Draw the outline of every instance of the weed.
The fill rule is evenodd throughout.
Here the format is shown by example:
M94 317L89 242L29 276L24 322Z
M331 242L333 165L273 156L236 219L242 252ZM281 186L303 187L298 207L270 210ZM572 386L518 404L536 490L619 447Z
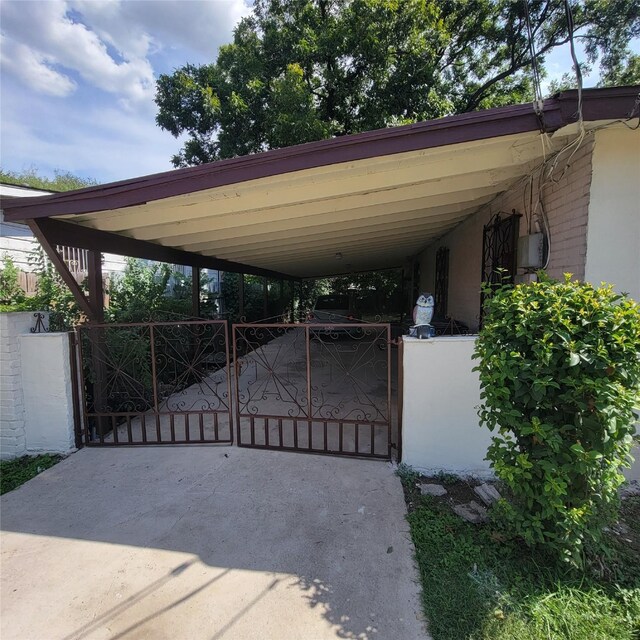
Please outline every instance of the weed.
M452 513L446 503L425 495L408 516L423 587L423 606L428 622L428 629L434 640L539 640L546 637L556 640L636 640L640 631L640 559L629 539L640 542L640 525L636 520L640 498L629 498L623 502L623 514L630 528L627 537L608 535L607 578L598 575L587 566L583 571L555 562L554 556L515 542L497 543L489 526L471 526Z
M455 474L440 470L434 476L436 480L444 484L448 484L449 485L454 484L460 480L460 477Z
M45 454L36 456L24 456L16 459L0 462L0 495L8 492L18 487L34 477L43 471L53 466L63 459L61 455L55 455Z
M410 489L414 488L416 484L420 477L420 474L411 467L411 466L404 463L400 463L397 468L395 473L400 479L403 485L406 489Z

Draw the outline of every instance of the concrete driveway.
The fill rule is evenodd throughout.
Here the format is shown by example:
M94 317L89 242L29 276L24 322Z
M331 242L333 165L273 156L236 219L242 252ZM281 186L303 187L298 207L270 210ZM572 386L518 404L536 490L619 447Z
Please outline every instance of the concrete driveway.
M82 450L1 499L1 597L0 636L5 640L133 639L310 639L341 638L407 640L427 638L419 608L419 590L400 483L387 463L224 447L154 447Z

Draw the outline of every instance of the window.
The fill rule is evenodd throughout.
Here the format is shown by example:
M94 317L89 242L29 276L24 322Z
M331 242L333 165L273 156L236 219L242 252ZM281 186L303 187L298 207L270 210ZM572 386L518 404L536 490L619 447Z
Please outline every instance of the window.
M508 284L513 284L517 266L517 241L519 233L519 220L521 216L514 211L512 214L497 213L484 227L483 232L482 270L482 282L490 284L492 289ZM487 294L483 291L481 298L480 318L482 322L484 304Z

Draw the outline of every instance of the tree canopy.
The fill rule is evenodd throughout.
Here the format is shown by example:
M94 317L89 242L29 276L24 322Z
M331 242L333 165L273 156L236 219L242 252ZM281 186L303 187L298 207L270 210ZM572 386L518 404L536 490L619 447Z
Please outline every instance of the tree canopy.
M59 192L72 190L97 185L96 181L89 178L83 178L67 171L55 170L53 179L39 174L36 168L32 167L22 171L15 171L0 169L0 182L14 184L48 191Z
M187 166L325 138L525 101L533 97L529 31L533 38L535 57L542 74L547 54L570 40L565 1L559 0L256 0L252 15L241 20L234 31L233 42L220 48L216 62L199 66L188 64L157 80L157 124L176 137L186 134L188 139L173 160L174 166ZM629 41L640 34L640 5L634 0L567 0L572 10L574 40L583 44L587 64L599 64L602 76L616 77L630 56Z

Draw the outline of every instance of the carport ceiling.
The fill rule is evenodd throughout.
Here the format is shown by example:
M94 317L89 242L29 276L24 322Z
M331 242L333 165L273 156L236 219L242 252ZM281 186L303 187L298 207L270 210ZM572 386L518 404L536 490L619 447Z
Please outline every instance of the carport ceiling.
M532 162L538 162L541 146L537 134L527 134L374 158L299 171L164 199L133 207L83 215L65 216L71 222L156 243L298 276L305 276L401 265L406 258L462 220L530 170Z
M531 171L542 159L540 124L530 105L519 105L294 147L133 180L42 198L41 208L22 202L9 203L7 220L55 216L68 223L159 245L300 277L324 275L398 266L434 239L438 238ZM545 125L550 132L572 121L568 115L575 104L574 91L545 102ZM599 90L585 95L585 111L601 118L605 111L622 111L616 95Z

